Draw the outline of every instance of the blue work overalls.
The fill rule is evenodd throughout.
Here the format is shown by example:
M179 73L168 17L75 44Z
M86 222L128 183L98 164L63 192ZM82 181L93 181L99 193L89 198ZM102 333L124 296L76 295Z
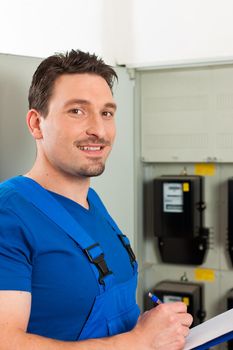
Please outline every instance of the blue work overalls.
M88 197L98 210L100 214L107 220L112 227L114 231L118 236L129 255L133 270L133 277L129 280L120 284L114 284L114 275L109 269L104 258L104 253L98 243L94 241L87 233L73 218L60 203L55 200L53 196L36 182L26 177L19 176L11 179L5 182L9 187L13 188L28 201L45 214L58 225L78 244L89 261L96 277L99 287L99 294L96 298L89 315L79 335L77 335L77 340L105 337L125 332L131 330L135 325L140 313L139 308L136 302L137 270L137 263L128 239L125 235L124 236L108 213L95 191L91 189L89 190Z

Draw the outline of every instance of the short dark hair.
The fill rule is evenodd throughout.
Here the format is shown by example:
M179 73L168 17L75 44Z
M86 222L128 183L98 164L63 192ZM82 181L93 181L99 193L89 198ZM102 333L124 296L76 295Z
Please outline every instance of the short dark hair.
M29 91L28 101L29 101L29 109L35 109L45 117L48 113L48 108L49 100L52 95L55 82L58 77L64 74L87 73L93 74L101 76L105 80L112 91L113 84L115 80L118 80L117 74L113 68L105 63L102 59L97 57L95 54L91 54L87 52L83 52L79 50L72 50L69 52L55 54L43 60L34 73Z

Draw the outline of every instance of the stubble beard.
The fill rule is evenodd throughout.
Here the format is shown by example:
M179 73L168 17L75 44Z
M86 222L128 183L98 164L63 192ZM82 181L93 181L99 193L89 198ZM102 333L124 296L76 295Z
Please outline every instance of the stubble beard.
M105 164L100 162L98 164L86 166L82 167L78 169L78 174L83 177L95 177L100 175L104 172L105 168Z

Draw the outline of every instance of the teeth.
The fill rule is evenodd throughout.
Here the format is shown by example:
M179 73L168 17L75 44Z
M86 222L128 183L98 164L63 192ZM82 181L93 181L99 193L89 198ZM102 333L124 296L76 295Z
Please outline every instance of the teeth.
M102 148L100 147L92 147L84 146L80 146L79 148L80 150L89 151L98 151Z

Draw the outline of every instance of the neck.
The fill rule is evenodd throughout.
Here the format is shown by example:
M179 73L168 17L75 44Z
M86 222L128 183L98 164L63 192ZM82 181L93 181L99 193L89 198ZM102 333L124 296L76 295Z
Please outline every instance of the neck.
M80 177L66 174L61 172L54 169L43 169L42 165L38 166L36 162L33 167L29 172L24 175L30 178L39 183L43 187L48 190L55 192L64 196L78 203L84 207L88 209L89 207L87 199L87 195L90 184L90 179L88 178Z

